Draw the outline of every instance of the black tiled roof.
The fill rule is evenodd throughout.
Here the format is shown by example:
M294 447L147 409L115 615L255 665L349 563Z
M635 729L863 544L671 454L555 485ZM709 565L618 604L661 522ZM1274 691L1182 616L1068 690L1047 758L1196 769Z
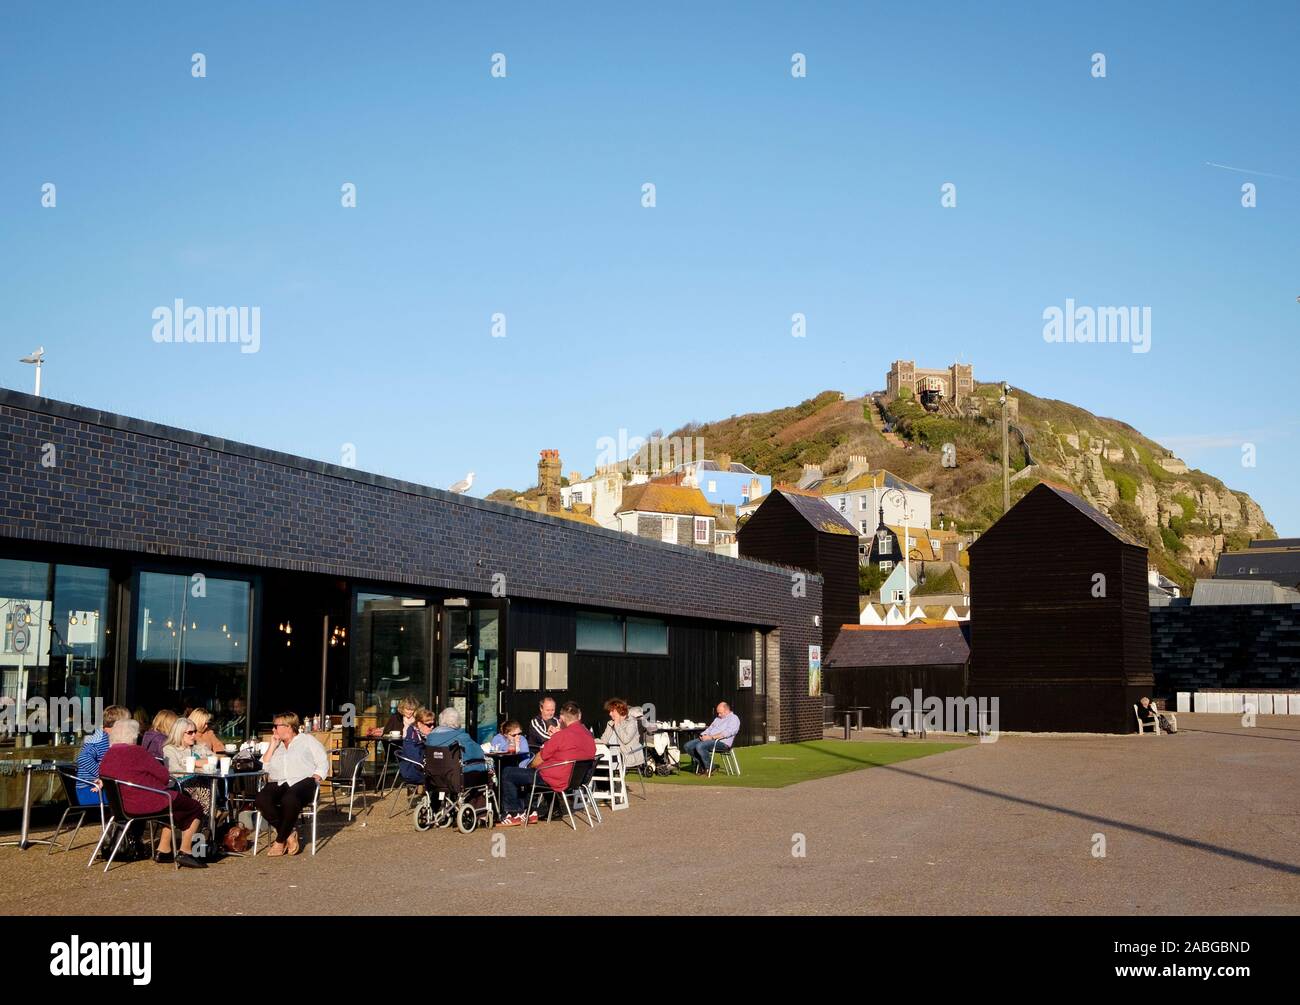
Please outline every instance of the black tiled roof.
M846 626L839 634L826 661L827 668L889 667L929 665L958 665L966 662L970 651L968 639L969 622L959 624L938 626L874 627Z

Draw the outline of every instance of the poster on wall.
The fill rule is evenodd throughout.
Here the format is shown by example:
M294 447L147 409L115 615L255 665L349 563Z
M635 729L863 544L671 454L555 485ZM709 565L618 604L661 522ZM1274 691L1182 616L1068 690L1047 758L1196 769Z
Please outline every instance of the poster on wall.
M819 645L809 645L809 697L820 697L822 692L821 677L821 653Z
M738 662L738 686L741 688L753 688L753 662L749 659L740 659Z

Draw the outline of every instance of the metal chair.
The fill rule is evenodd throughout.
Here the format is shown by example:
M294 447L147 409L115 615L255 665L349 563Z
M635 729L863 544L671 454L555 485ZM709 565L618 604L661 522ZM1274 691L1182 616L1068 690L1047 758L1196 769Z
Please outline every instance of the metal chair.
M539 774L535 778L524 815L523 825L526 827L536 801L538 797L544 798L548 795L552 798L547 810L549 816L554 809L555 801L557 797L563 800L568 822L576 833L576 822L574 818L570 798L581 794L583 798L583 806L590 828L594 829L595 825L591 815L591 809L595 807L599 818L599 808L595 806L595 801L590 789L591 780L594 773L595 760L580 761L572 760L544 764L544 768L549 769L568 765L572 765L568 785L562 790L552 789ZM538 779L544 782L543 792L538 792Z
M117 823L122 825L105 867L104 874L110 869L114 858L135 822L149 823L151 843L153 847L152 858L156 861L158 851L154 833L154 825L166 820L172 834L173 858L176 870L180 869L178 841L172 807L173 791L146 786L101 776L102 788L108 803L110 817L87 865L87 869L93 863L112 824ZM131 814L125 810L121 797L120 787L125 787L166 796L167 810L144 814Z
M68 804L51 839L48 854L52 854L59 845L59 839L66 821L70 814L78 813L76 827L72 832L68 847L61 849L70 852L75 845L76 838L87 814L94 809L98 809L101 825L101 839L107 828L103 798L97 798L95 803L81 803L78 798L77 783L92 785L98 779L88 779L63 770L58 770L64 789Z
M412 796L413 790L416 794L424 786L423 782L411 782L401 775L399 761L416 766L420 771L423 778L424 764L399 753L394 756L395 766L395 775L394 782L389 792L389 796L394 792L399 790L406 796L407 802L406 810L400 812L410 812L415 806L415 801ZM388 815L389 820L399 814L400 800L394 800Z
M348 821L352 821L354 800L358 790L364 795L366 791L365 781L361 774L368 756L368 751L361 747L350 747L337 750L337 761L332 770L329 780L331 797L335 811L339 811L337 794L340 787L348 791Z
M311 855L315 857L317 850L317 826L318 806L321 784L317 783L311 804L302 808L299 819L307 818L311 819ZM253 856L257 856L262 826L262 815L260 809L256 813L254 831L254 839Z
M741 772L737 756L733 747L728 747L716 742L711 749L708 768L705 776L711 777L714 766L715 759L722 764L725 774L739 776Z

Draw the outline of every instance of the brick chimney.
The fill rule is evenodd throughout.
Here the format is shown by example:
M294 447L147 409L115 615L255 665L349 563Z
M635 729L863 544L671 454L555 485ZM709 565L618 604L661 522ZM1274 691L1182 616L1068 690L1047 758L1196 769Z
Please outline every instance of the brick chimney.
M859 477L868 473L870 469L870 465L866 457L862 455L850 455L848 462L848 466L843 477L845 483L850 482Z
M561 463L559 451L555 449L545 449L540 452L540 459L538 463L538 488L546 500L546 512L553 513L559 512L561 508L560 484L561 480Z
M822 479L823 475L820 466L809 464L804 464L802 474L795 487L802 489L806 488L811 484Z

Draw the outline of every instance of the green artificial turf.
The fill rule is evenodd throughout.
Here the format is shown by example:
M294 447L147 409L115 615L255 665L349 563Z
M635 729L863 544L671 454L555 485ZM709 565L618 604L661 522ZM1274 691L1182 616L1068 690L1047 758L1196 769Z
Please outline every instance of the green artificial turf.
M651 784L716 785L720 786L773 788L931 755L969 745L964 743L911 742L907 741L863 742L832 740L819 740L793 744L769 744L736 748L741 770L740 777L725 774L715 761L713 777L695 776L690 762L683 758L683 770L672 776L655 776Z

